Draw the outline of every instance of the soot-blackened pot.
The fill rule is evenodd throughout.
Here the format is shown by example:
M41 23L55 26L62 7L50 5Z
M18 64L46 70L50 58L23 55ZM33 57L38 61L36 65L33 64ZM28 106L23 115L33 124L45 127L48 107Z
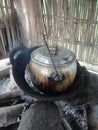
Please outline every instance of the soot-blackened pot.
M74 80L76 75L77 70L77 66L76 59L74 53L73 53L69 50L63 47L59 46L53 47L55 46L50 46L48 51L47 47L45 46L43 46L39 48L34 50L31 54L31 58L30 59L29 65L31 76L33 76L33 79L36 83L37 81L37 86L39 90L45 93L53 94L54 93L61 93L65 91L70 87ZM53 65L53 63L54 61L54 65L55 63L56 71ZM51 60L51 55L53 57L52 58ZM51 52L50 53L49 55L49 51ZM53 58L53 62L52 62L52 61Z
M44 99L45 95L51 95L60 94L66 92L67 89L71 87L75 79L77 71L77 64L75 54L68 49L65 48L60 46L49 46L49 51L46 46L35 46L31 48L22 47L18 47L13 50L10 55L10 59L13 67L13 73L16 83L26 92L30 94L28 95L32 95L36 97L36 95L41 95L41 99ZM32 81L34 85L30 87L27 83L25 77L25 70L27 66L28 66ZM35 89L34 88L34 87L38 89L37 90ZM52 60L51 58L52 56Z

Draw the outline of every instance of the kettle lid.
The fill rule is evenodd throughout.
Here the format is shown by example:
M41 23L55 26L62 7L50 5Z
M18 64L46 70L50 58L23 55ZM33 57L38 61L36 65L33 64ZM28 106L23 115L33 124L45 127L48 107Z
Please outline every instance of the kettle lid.
M75 54L68 49L60 46L49 46L49 50L47 48L46 46L42 46L32 52L31 55L31 61L34 61L40 64L47 66L51 66L53 64L50 56L51 53L51 55L53 59L56 66L71 64L73 61L74 63L75 58ZM49 55L49 51L50 51L50 53Z

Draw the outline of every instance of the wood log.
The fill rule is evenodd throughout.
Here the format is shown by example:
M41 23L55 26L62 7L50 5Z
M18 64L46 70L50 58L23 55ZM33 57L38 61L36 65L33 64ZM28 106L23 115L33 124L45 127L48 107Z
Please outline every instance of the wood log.
M19 96L20 96L21 90L19 89L15 89L15 90L7 92L3 94L0 94L0 100L11 98L13 98Z
M28 103L32 101L32 100L35 101L37 100L32 97L27 95L20 89L15 89L15 90L8 92L5 93L0 95L0 106L4 106L9 105L10 107L10 105L19 103L26 102Z
M62 124L58 109L56 105L54 103L50 102L38 102L36 103L29 108L31 109L28 109L26 113L25 112L21 120L18 130L64 130Z
M9 125L14 124L20 121L18 118L22 113L25 103L21 103L23 104L13 105L15 106L4 107L0 108L0 127L5 127Z
M6 69L5 69L1 71L0 72L0 79L2 79L6 77L9 77L10 73L9 72L9 68L8 68Z
M93 73L98 75L98 65L91 64L86 62L79 61L79 62L81 66L85 66L89 72Z
M13 92L10 92L0 95L0 99L1 97L0 102L0 107L9 106L14 105L25 102L26 101L25 98L22 97L21 94L16 91L15 92L11 91ZM31 101L31 100L30 99L30 101Z
M0 70L3 70L10 67L11 66L9 58L5 58L5 59L0 60Z
M92 111L89 115L88 120L89 118L88 122L89 120L88 124L89 122L89 130L98 130L98 105L94 105L93 107L92 105Z
M11 66L9 59L10 58L6 58L1 60L0 61L0 78L8 77L10 74L9 69Z

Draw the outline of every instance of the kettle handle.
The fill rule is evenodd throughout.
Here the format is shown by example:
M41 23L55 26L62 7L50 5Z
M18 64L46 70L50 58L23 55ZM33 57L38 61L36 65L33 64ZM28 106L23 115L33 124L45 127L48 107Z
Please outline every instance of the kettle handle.
M14 64L15 60L21 53L27 49L28 48L24 46L20 46L15 48L11 51L9 58L10 56L10 61L12 65Z
M24 49L20 49L23 51L15 58L17 59L13 59L14 54L15 54L17 49L16 48L14 52L14 49L12 54L10 54L11 57L10 58L12 65L12 70L14 78L18 86L25 92L29 94L29 95L34 97L33 94L36 95L33 89L31 88L30 87L27 82L25 78L25 71L26 67L30 60L30 58L31 52L38 48L39 48L39 46L35 46L29 49L29 47L27 50L27 47L24 51ZM20 50L18 47L18 52Z
M41 46L35 46L33 47L29 49L29 48L24 50L23 48L22 51L16 58L17 59L12 59L15 53L10 54L11 58L10 56L10 61L12 58L11 64L12 62L12 72L15 80L18 86L26 93L34 98L38 99L38 100L42 101L46 100L45 101L49 100L49 95L47 98L46 95L42 95L39 93L33 90L28 84L25 78L25 71L26 67L30 60L30 58L31 52L40 47ZM17 52L15 51L13 50L13 52ZM17 50L16 48L15 50Z

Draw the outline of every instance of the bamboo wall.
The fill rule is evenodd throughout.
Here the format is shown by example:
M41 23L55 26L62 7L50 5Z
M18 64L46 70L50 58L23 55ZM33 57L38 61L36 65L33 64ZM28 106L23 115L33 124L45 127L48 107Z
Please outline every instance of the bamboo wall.
M14 24L9 24L10 31L10 35L14 34L12 38L12 36L9 37L9 33L7 33L9 40L8 44L9 43L11 38L11 46L13 46L13 40L17 43L22 43L29 47L33 45L40 44L44 44L42 33L46 34L46 37L49 44L53 44L60 45L64 46L70 49L74 52L75 52L77 59L89 63L98 65L98 0L0 0L1 1L8 1L9 5L11 5L11 10L9 7L10 13L11 11L13 15L16 20L12 19L12 16L10 21ZM6 25L6 21L4 24ZM45 32L45 28L46 26L46 30ZM6 29L8 28L7 26Z
M93 64L97 64L98 66L98 0L46 0L42 0L41 3L41 7L42 13L46 26L48 34L48 40L50 44L57 44L65 46L75 52L77 59Z
M13 49L11 48L14 48L19 42L19 36L18 23L17 23L15 11L14 6L13 0L0 0L0 54L4 55L2 56L7 55L5 54Z
M93 64L97 64L98 66L98 50L97 52L98 46L98 0L20 0L15 0L16 7L18 16L20 19L22 25L27 31L25 34L23 30L24 36L27 36L27 43L29 46L37 44L44 44L43 38L42 37L42 33L46 34L47 40L49 44L53 44L60 45L64 46L70 49L74 52L75 52L77 59ZM19 12L20 11L24 14L20 14ZM46 29L46 32L44 26L42 25L45 25ZM21 19L25 19L25 24L24 21L24 20ZM23 8L24 6L25 10ZM26 17L21 17L24 16Z

